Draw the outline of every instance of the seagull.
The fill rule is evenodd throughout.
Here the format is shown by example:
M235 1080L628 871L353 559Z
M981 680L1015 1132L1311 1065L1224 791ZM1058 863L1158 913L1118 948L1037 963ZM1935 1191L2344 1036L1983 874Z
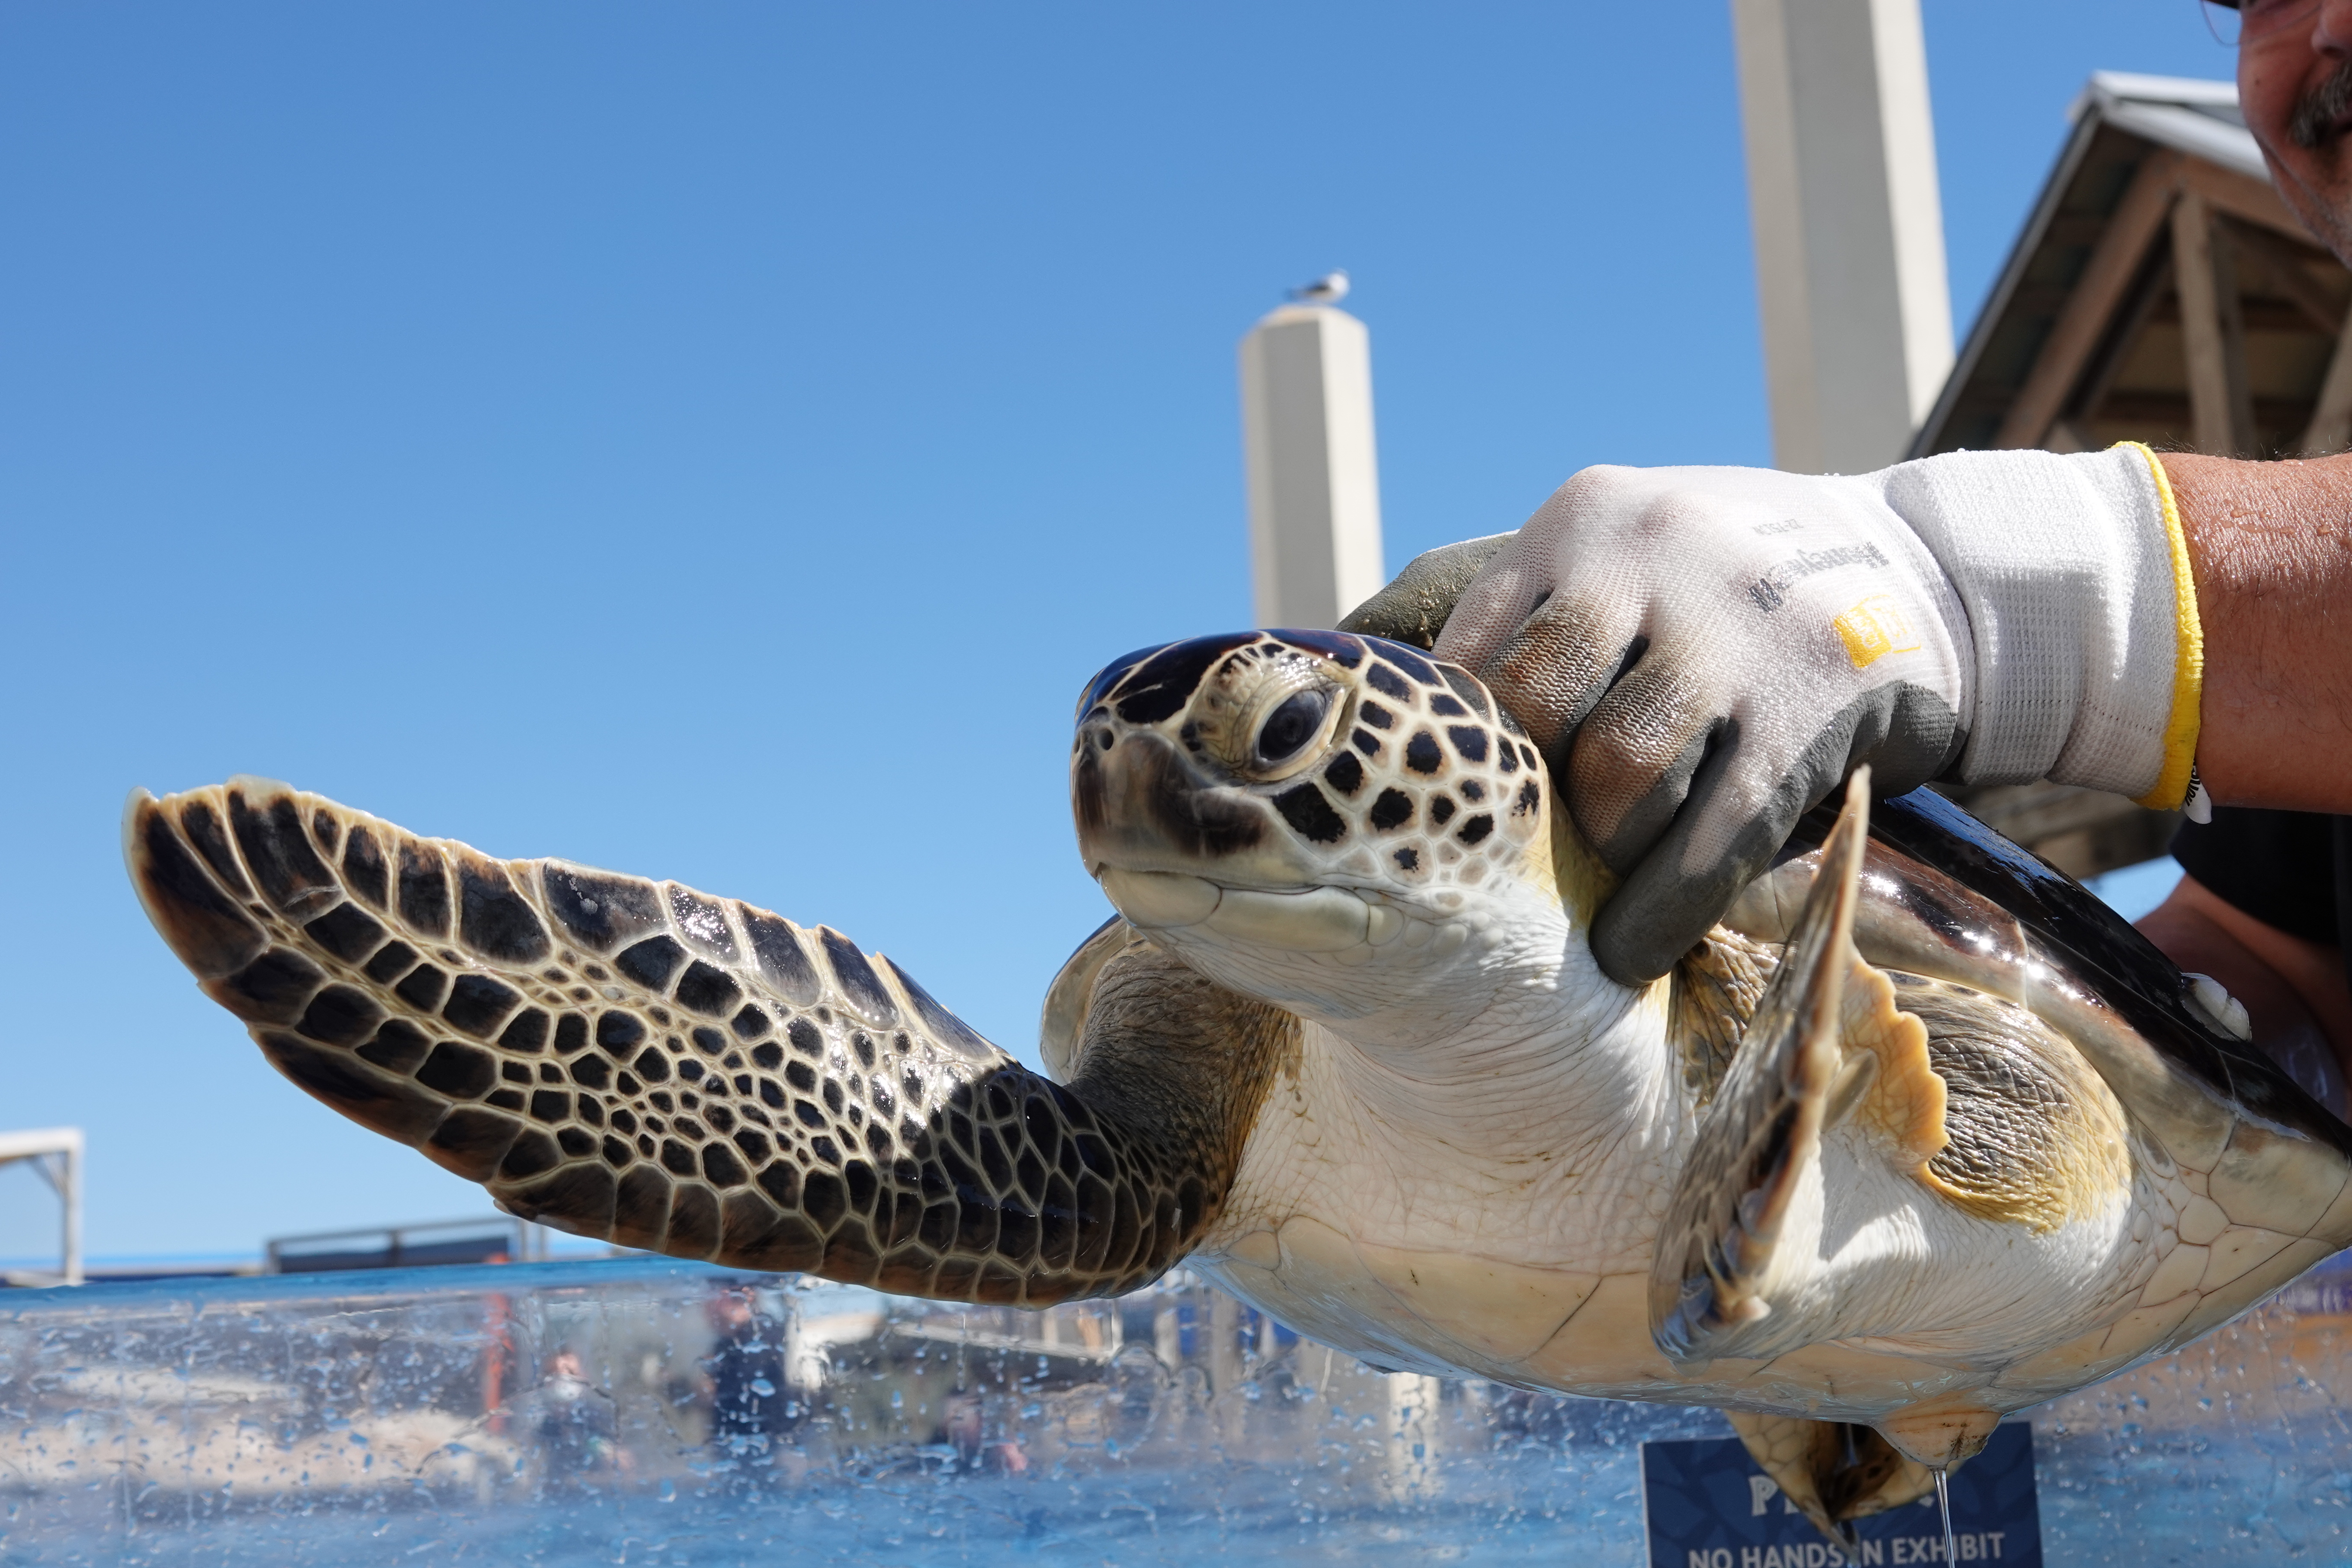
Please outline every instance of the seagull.
M1312 304L1335 304L1349 292L1350 281L1345 269L1334 269L1307 285L1289 291L1291 299Z

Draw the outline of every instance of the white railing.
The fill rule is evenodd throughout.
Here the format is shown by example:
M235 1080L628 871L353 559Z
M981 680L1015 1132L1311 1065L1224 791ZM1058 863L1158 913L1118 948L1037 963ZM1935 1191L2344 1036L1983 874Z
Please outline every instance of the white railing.
M26 1161L58 1197L60 1205L60 1268L55 1272L37 1270L0 1270L0 1279L9 1286L30 1287L78 1286L83 1282L81 1236L84 1131L76 1126L0 1132L0 1166Z

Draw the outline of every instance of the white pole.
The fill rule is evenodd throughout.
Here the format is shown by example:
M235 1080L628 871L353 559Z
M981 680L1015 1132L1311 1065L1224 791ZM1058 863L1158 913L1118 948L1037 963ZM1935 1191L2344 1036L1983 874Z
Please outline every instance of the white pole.
M1898 459L1937 395L1953 360L1952 328L1919 0L1733 0L1775 464L1791 471L1861 472Z
M1368 331L1356 317L1330 306L1299 305L1276 310L1242 339L1239 356L1252 535L1255 618L1262 626L1329 627L1383 585L1383 568Z
M82 1248L84 1140L78 1134L63 1151L64 1182L60 1194L62 1212L62 1244L64 1284L77 1287L84 1283Z

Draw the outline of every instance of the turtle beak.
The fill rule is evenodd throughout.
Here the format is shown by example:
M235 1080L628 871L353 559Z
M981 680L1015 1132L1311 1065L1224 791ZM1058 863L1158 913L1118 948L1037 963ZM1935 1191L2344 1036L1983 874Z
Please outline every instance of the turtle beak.
M1204 925L1220 940L1262 949L1331 952L1372 942L1375 916L1362 899L1344 889L1313 887L1307 868L1286 857L1288 842L1257 798L1204 777L1166 738L1150 730L1083 729L1073 769L1073 802L1083 857L1106 894L1133 925L1153 932ZM1384 909L1383 942L1402 926L1401 917Z
M1090 874L1099 877L1106 868L1205 875L1231 863L1245 862L1274 837L1265 808L1239 790L1218 784L1200 773L1168 740L1155 731L1098 721L1083 726L1072 766L1072 801L1082 858Z

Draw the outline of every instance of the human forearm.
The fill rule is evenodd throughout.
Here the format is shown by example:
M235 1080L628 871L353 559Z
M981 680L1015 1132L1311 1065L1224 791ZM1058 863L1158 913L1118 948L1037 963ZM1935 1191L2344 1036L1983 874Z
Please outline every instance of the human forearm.
M2210 977L2245 1007L2255 1046L2294 1073L2315 1095L2322 1087L2299 1058L2308 1049L2322 1046L2337 1065L2340 1079L2352 1076L2352 988L2347 988L2340 952L2290 934L2242 912L2190 877L2184 877L2165 902L2137 922L2139 928L2180 970Z
M2217 803L2352 814L2352 456L2299 461L2252 462L2168 453L2161 458L2174 491L2195 579L2204 651L2198 761L2200 778Z

